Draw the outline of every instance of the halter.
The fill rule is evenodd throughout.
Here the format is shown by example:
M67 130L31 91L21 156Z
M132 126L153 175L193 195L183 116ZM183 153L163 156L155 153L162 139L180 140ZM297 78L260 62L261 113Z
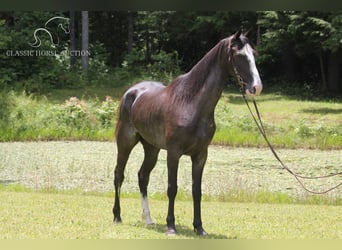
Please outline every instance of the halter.
M247 85L248 84L244 82L241 76L238 72L234 62L234 59L231 47L229 51L229 55L230 59L232 65L235 76L237 80L237 82L240 87L240 92L244 95L243 91L244 89Z

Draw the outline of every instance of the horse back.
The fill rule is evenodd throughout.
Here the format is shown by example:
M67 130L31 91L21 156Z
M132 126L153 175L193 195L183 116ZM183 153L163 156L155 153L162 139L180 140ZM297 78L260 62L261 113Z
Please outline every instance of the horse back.
M134 85L127 90L124 94L121 100L120 105L120 118L124 120L127 120L130 116L132 107L136 100L140 98L144 93L149 92L154 92L158 90L161 90L166 87L162 84L163 83L152 81L143 81Z

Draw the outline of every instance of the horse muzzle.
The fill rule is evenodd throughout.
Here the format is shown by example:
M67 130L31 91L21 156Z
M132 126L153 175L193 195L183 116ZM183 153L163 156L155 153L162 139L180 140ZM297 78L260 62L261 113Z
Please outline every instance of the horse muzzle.
M262 85L260 84L261 85L257 85L250 87L252 88L246 89L246 94L249 96L257 96L261 94L262 89Z

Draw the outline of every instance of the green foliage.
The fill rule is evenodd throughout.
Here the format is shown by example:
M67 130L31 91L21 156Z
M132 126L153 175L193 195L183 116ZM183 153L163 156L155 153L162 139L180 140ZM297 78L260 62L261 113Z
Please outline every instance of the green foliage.
M34 96L48 95L57 91L73 91L72 95L64 95L59 101L70 100L71 96L83 97L77 90L88 88L109 90L103 96L109 95L118 98L128 86L142 80L155 80L168 84L181 73L188 70L220 39L240 29L246 30L251 28L250 37L251 41L256 40L256 27L260 26L261 42L259 46L258 68L265 83L264 91L268 91L271 82L283 93L302 100L320 100L325 94L318 87L321 80L317 53L322 52L321 61L325 65L331 52L338 52L341 48L341 12L332 13L289 11L243 12L208 11L202 12L191 11L187 12L142 11L133 12L134 30L133 49L131 53L127 52L127 11L91 12L90 23L91 44L90 67L88 72L83 72L78 58L75 65L71 66L68 51L69 36L61 36L61 43L53 48L46 37L42 41L41 50L54 50L58 53L54 56L7 56L6 51L24 50L30 47L35 29L42 27L49 18L56 15L68 17L68 12L0 12L0 45L4 53L0 53L0 89L4 91L0 96L0 126L4 132L1 136L1 140L20 140L36 138L50 139L55 138L108 138L114 122L111 116L116 114L111 103L105 103L103 107L99 100L86 101L81 98L76 105L67 104L51 105L48 101L42 102ZM278 145L293 147L299 144L305 147L339 147L341 136L339 122L317 127L304 118L286 127L266 123L267 128L274 136ZM263 141L258 134L252 120L244 113L237 113L232 109L224 107L219 104L217 108L217 131L213 142L234 145L260 145ZM288 80L284 80L289 65L295 65L292 83ZM43 128L33 120L40 121L45 127ZM285 58L290 55L294 57L290 61ZM17 91L7 94L8 89ZM118 103L114 98L113 105ZM111 88L117 90L112 93Z
M169 11L129 11L90 12L90 66L88 74L82 72L79 55L75 66L71 67L68 51L70 37L66 34L60 34L60 43L56 46L50 46L48 34L42 34L42 44L39 50L56 50L56 56L7 56L7 51L19 51L33 49L29 44L34 40L33 34L36 29L43 26L48 19L54 16L70 17L68 12L48 12L36 11L34 12L0 12L0 47L4 50L0 54L0 88L23 90L29 93L40 93L59 88L75 88L85 86L122 86L122 82L136 81L140 78L145 78L168 82L176 75L188 70L213 46L221 39L228 36L240 29L244 31L250 30L249 37L254 44L257 42L259 54L257 61L259 70L263 79L284 78L288 77L288 82L295 82L301 85L321 86L320 62L326 70L326 76L330 78L328 60L331 53L339 53L341 46L341 12L281 11L247 12L211 11L189 11L185 12ZM133 28L133 51L129 54L127 48L128 15L132 16ZM76 11L76 44L80 38L80 15ZM335 89L340 89L339 76L334 77ZM321 55L321 62L317 58Z
M331 20L331 22L327 24L329 27L329 37L324 41L322 46L325 50L329 50L333 52L337 51L341 48L342 44L342 14L340 13L334 13L329 16L329 20Z
M334 68L341 64L338 60L333 64L327 63L330 59L326 60L331 54L336 53L342 48L341 17L341 13L337 12L331 13L323 12L301 11L267 11L265 12L260 12L260 17L258 23L264 31L262 34L262 41L259 50L261 55L258 59L263 74L269 77L286 76L291 82L295 79L305 79L305 82L321 90L331 89L336 91L337 88L341 89L341 85L337 87L340 77ZM326 76L330 74L330 69L335 78ZM300 69L301 64L305 70Z
M88 113L87 111L88 107L86 103L84 101L80 101L77 97L71 97L70 99L65 101L65 105L62 106L57 109L56 115L57 123L65 124L65 126L71 127L75 129L79 130L85 127L88 127L92 125L90 122L91 120L89 116L88 118Z
M113 89L108 82L100 88L95 87L91 88L55 90L46 97L32 94L13 92L1 92L0 97L0 141L27 140L76 139L103 140L112 140L114 133L119 99L128 85L123 84L120 88ZM339 116L339 100L334 101L323 101L309 102L308 99L292 100L297 98L294 92L284 91L293 94L288 97L278 94L276 87L271 94L265 94L259 98L260 111L263 119L265 128L272 144L277 147L294 148L302 147L307 148L318 148L325 149L342 148L342 128ZM215 113L215 117L217 129L213 139L213 143L235 146L265 146L265 142L239 95L223 93L223 97L219 101ZM115 75L116 80L121 76ZM164 76L165 83L168 77ZM125 70L122 74L129 72ZM288 117L284 121L283 117Z
M169 53L164 52L166 51L161 51L157 54L151 55L151 62L146 65L144 64L146 49L139 50L134 49L131 53L126 56L122 64L122 67L115 70L121 76L119 77L126 80L132 77L132 75L137 78L148 80L154 80L163 82L167 84L172 81L175 77L181 73L180 69L178 65L178 56L177 52Z
M116 113L118 110L117 103L114 103L114 102L110 96L107 96L105 102L102 102L101 107L97 109L96 110L96 117L99 122L101 127L103 127L107 129L109 129L113 127L114 119L112 118L116 117Z
M35 140L39 139L43 140L52 139L98 139L100 140L113 138L113 128L116 120L117 108L117 102L113 102L110 96L106 96L106 100L100 102L98 99L85 101L81 100L76 97L71 97L63 104L53 105L45 99L39 99L32 95L28 95L24 92L19 95L12 91L6 94L6 99L1 98L0 106L3 113L0 120L0 128L1 132L0 141L23 140Z
M31 84L35 85L34 89L38 87L46 80L50 83L49 81L53 81L55 76L55 58L52 56L35 56L36 50L30 46L30 43L34 42L34 31L38 28L43 27L46 21L53 16L62 14L58 12L10 12L2 15L9 16L13 21L13 23L7 24L0 14L0 30L1 36L0 41L2 52L0 55L0 72L2 76L0 82L0 88L8 87L12 87L13 82L30 79L30 81L24 88ZM64 44L60 44L60 48L54 48L47 42L50 38L44 37L47 39L42 39L42 45L38 49L48 51L63 48ZM23 52L32 51L33 56L19 56L15 53L21 53Z

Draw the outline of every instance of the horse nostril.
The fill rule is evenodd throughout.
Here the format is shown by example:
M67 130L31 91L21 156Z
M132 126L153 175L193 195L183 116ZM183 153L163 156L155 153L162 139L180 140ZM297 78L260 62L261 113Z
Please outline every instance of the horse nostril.
M255 96L260 95L262 88L262 86L257 85L252 87L251 87L247 89L246 90L246 94L249 95Z
M260 84L261 85L256 85L254 88L254 92L255 90L254 94L256 95L260 95L262 91L262 85Z

